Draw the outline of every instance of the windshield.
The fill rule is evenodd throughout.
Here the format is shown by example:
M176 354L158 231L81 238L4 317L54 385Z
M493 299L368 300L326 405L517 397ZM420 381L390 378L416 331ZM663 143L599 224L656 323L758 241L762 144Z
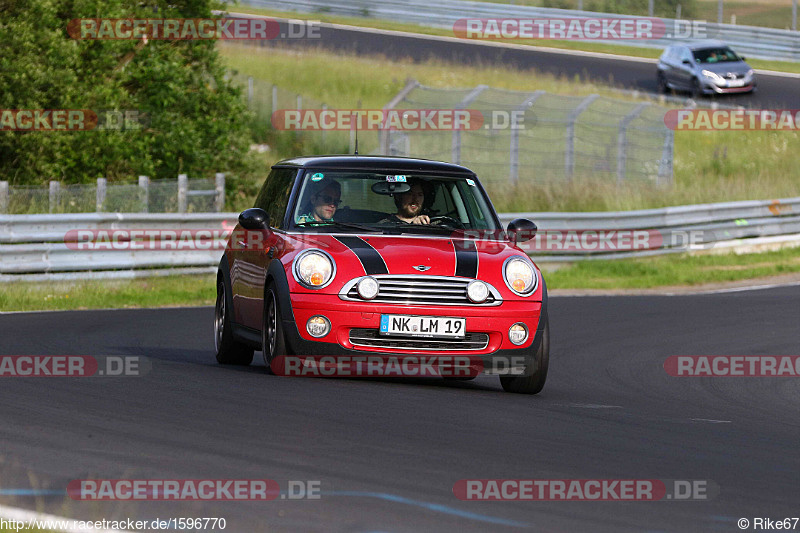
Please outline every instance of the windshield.
M301 187L292 211L292 226L298 228L334 232L363 230L388 233L416 233L449 234L452 230L465 229L497 230L496 217L477 182L465 176L447 176L419 174L399 174L316 169L309 169L303 174Z
M708 64L726 62L732 62L741 61L741 58L729 48L725 47L719 47L715 48L696 50L693 53L694 57L697 63L704 64Z

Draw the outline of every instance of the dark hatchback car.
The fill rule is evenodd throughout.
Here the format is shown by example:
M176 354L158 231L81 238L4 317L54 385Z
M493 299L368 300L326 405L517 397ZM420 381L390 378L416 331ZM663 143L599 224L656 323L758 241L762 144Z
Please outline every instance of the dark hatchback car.
M517 244L534 238L536 225L520 218L503 228L477 176L467 168L442 162L406 158L357 156L324 156L287 160L274 165L253 207L242 213L219 266L215 318L216 357L221 364L251 364L254 350L262 350L267 367L274 371L276 358L318 356L339 361L360 356L412 356L464 357L479 361L483 370L501 368L508 372L496 372L505 391L534 394L544 387L549 362L549 335L546 286L540 270ZM250 233L250 246L242 238Z
M722 42L711 41L685 45L674 45L667 48L658 60L657 77L658 90L663 93L670 90L689 91L694 98L707 94L723 94L753 92L756 88L756 80L753 69L745 62L745 58L738 55Z

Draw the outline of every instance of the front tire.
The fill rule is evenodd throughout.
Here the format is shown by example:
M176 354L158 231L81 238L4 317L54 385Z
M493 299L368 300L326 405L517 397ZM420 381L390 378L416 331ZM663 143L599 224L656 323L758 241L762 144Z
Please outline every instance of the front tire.
M272 369L272 364L276 357L286 355L290 355L288 351L283 329L281 315L277 295L275 289L274 284L270 283L265 290L263 319L262 322L262 351L265 364L270 372Z
M223 279L219 279L217 285L217 297L215 307L215 323L214 321L216 358L219 364L239 365L244 366L248 365L252 362L254 351L251 347L236 341L233 337L231 322L225 283Z
M692 83L691 95L693 99L697 100L703 96L703 92L699 82L697 78L693 78Z
M549 363L549 319L545 316L545 325L541 341L535 356L531 357L527 356L530 360L526 366L525 375L521 376L501 376L500 379L503 389L507 392L526 394L537 394L543 389L547 375Z

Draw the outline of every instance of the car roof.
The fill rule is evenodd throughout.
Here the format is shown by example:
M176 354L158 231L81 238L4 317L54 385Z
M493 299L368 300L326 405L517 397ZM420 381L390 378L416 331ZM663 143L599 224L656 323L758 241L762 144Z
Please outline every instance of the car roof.
M438 161L405 157L385 156L337 155L329 155L325 156L311 156L294 158L281 161L275 164L273 168L289 167L296 168L313 168L322 167L330 169L357 170L381 170L427 172L438 173L454 173L474 175L472 171L465 167L459 165Z
M697 50L709 48L729 48L729 45L721 41L717 40L707 40L691 43L686 45L689 49L694 51Z

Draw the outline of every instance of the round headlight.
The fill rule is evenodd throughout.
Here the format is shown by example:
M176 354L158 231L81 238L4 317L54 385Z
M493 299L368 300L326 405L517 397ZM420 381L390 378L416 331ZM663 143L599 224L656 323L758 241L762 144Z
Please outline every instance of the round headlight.
M314 315L307 322L307 332L312 336L318 338L327 335L331 328L330 321L325 317L321 315Z
M477 280L469 283L467 290L467 296L470 301L474 303L482 303L488 298L489 292L488 286L482 281Z
M509 339L513 344L518 345L523 344L527 340L528 334L527 329L523 323L516 323L510 327L508 334L509 335Z
M533 267L529 262L519 257L513 257L506 261L504 272L504 276L507 286L514 292L521 295L528 294L535 290L538 280Z
M310 288L320 288L326 285L332 280L334 273L334 267L332 259L326 254L318 250L309 250L301 254L295 261L295 273L298 281Z
M358 282L357 288L358 294L364 299L369 300L373 299L377 295L379 288L377 280L372 277L365 277Z

